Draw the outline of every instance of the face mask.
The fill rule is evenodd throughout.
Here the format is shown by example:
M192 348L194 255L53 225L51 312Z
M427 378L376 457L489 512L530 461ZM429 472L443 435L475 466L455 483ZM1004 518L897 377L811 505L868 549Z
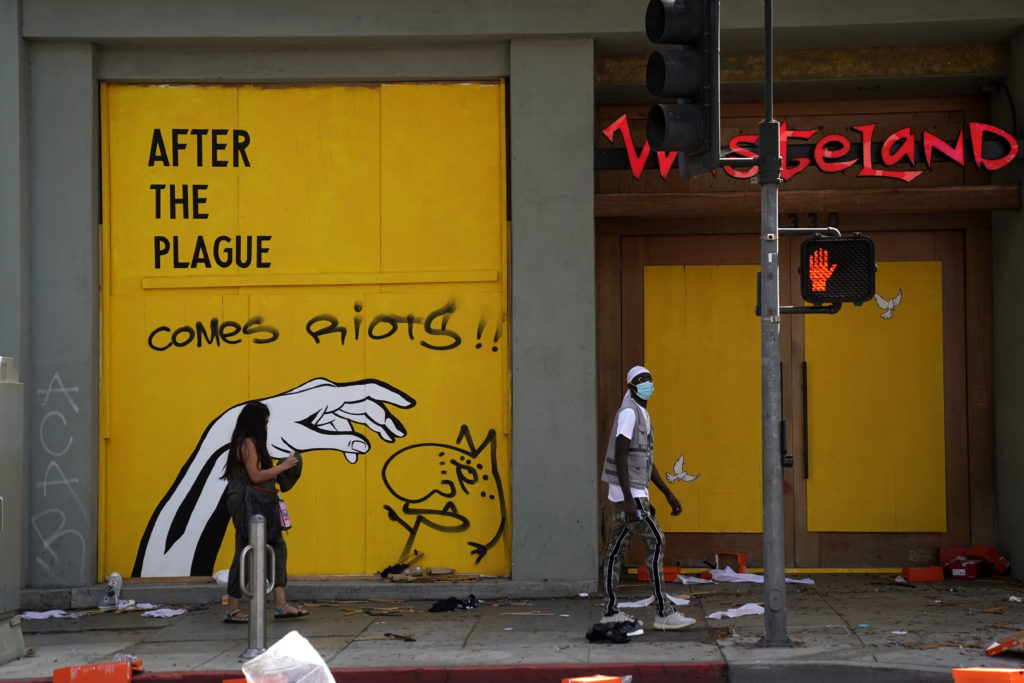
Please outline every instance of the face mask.
M654 390L653 382L649 381L645 381L635 386L635 390L637 394L641 399L646 400L651 396Z

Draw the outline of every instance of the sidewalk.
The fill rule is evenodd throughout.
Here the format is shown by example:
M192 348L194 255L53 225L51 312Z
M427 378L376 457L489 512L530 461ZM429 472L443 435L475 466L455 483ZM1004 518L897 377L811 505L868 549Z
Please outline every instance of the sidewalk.
M910 584L895 583L891 574L806 574L815 584L787 584L787 631L794 645L784 648L760 648L757 643L764 631L763 614L717 619L708 615L764 600L761 583L669 584L669 594L692 601L680 609L698 623L677 633L654 631L652 606L629 610L645 622L646 632L625 644L591 643L584 636L601 615L599 596L521 600L490 596L497 592L488 582L435 584L432 591L461 599L473 593L481 600L477 609L436 613L428 611L436 600L369 599L356 595L352 601L312 599L324 583L294 582L289 593L311 608L309 618L277 621L268 616L267 646L295 629L313 644L339 681L489 681L558 681L569 675L632 673L635 683L671 681L952 681L952 668L975 666L1024 669L1024 652L1019 647L990 658L984 648L1024 627L1024 584L1005 577ZM168 618L145 618L138 612L91 614L72 619L22 620L21 631L31 655L0 666L0 680L50 681L55 668L112 661L118 653L142 658L145 672L136 674L134 680L212 682L241 677L239 656L248 646L248 626L224 624L222 605L164 602L167 606L188 608L187 614ZM182 590L171 584L126 584L121 597L144 602L162 602L154 595ZM623 581L623 600L639 600L650 594L646 584ZM384 635L390 633L415 639L409 641Z

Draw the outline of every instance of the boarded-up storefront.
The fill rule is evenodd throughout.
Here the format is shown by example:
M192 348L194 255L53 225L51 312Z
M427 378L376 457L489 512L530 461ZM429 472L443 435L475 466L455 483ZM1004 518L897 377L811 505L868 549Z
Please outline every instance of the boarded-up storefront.
M782 403L793 467L784 470L786 564L799 567L890 567L935 561L938 546L993 542L995 509L988 490L994 475L991 457L992 414L986 403L992 389L991 360L990 209L1016 201L1017 187L990 185L988 170L1009 163L1018 152L1010 135L987 126L984 102L969 98L892 101L806 101L779 104L776 115L785 133L783 183L779 190L780 227L838 227L845 236L861 231L875 239L876 297L861 306L845 305L836 315L783 315L781 323ZM650 408L657 434L656 464L684 506L683 516L663 518L669 542L665 561L696 567L719 551L746 553L750 567L761 563L762 492L760 319L755 313L760 255L760 191L748 181L757 171L730 168L683 181L663 156L644 170L644 108L605 108L597 110L598 146L625 147L631 168L597 171L597 206L602 425L606 428L622 393L623 370L639 362L651 369L658 389ZM722 137L735 154L751 155L761 112L753 105L733 104L723 110ZM797 268L801 237L782 236L779 251L781 304L802 306ZM1008 142L1000 160L978 158L986 134Z
M505 89L502 82L451 83L289 86L104 85L101 98L103 161L103 270L100 573L131 566L135 576L205 576L230 564L234 535L222 504L224 454L241 403L259 398L271 409L268 445L273 456L302 452L305 466L299 483L285 497L294 527L287 536L291 574L370 574L418 549L432 565L502 577L510 572L509 447Z

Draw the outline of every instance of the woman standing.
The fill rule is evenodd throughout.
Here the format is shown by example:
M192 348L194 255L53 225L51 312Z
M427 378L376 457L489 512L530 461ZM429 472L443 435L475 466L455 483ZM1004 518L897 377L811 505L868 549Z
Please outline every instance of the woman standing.
M239 415L232 436L227 460L222 478L227 480L226 504L235 528L235 549L228 580L228 601L225 623L248 623L248 616L242 612L239 603L242 595L240 577L240 555L246 544L247 521L245 511L245 494L247 487L252 486L276 492L276 476L298 465L298 459L293 454L273 465L267 447L267 429L270 411L262 402L253 401L246 404ZM287 546L282 538L279 542L268 543L274 550L274 611L277 618L293 618L308 615L308 610L288 603L285 592L287 581Z

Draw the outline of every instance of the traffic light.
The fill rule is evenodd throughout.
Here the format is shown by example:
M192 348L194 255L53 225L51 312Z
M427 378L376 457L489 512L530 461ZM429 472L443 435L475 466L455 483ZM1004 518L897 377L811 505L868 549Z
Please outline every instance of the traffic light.
M874 297L876 265L874 259L874 244L871 239L859 233L849 237L831 237L817 236L806 239L801 246L801 263L800 268L801 294L804 301L814 304L843 302L862 303Z
M720 67L719 0L650 0L646 14L646 34L651 43L675 45L680 49L654 51L649 58L646 71L647 89L653 98L677 98L676 104L657 104L649 110L647 121L647 140L654 149L679 152L680 175L686 179L717 168L720 162Z

